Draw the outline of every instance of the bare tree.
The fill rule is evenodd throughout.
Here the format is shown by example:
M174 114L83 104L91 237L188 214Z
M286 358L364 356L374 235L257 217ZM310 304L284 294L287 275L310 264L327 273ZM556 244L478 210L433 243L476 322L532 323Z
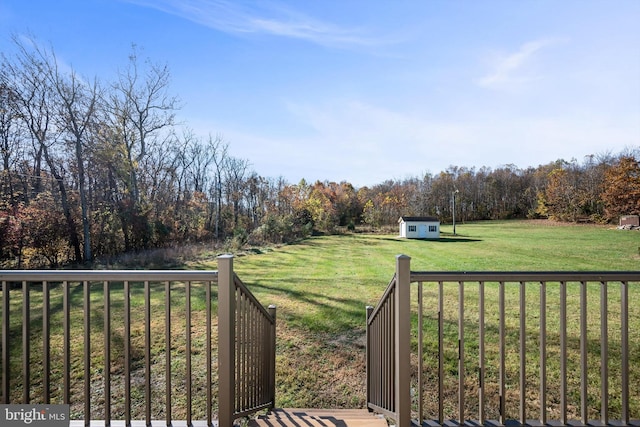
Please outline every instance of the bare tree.
M248 160L234 157L227 157L225 164L225 188L227 203L232 206L233 218L233 223L234 227L237 227L239 223L239 219L241 203L244 197L245 185L245 175L247 174L250 164Z
M73 69L66 73L61 71L53 51L48 55L41 55L46 67L47 77L57 97L58 114L56 126L60 129L65 131L67 137L66 142L72 147L75 157L78 181L78 188L80 196L84 243L84 261L88 262L92 261L90 224L89 220L85 168L85 146L91 141L91 130L94 126L98 101L101 95L98 83L96 79L91 83L87 83L78 77Z
M105 99L105 106L109 120L111 144L115 146L114 152L122 152L124 164L112 165L118 172L113 175L121 179L126 189L127 199L121 199L118 206L126 250L147 246L148 230L147 207L142 203L139 179L139 170L152 145L158 144L172 132L162 132L170 129L175 121L175 112L179 107L177 97L168 95L170 76L168 67L154 64L147 60L141 67L138 59L137 50L134 45L127 68L120 72Z
M60 200L67 223L69 235L69 240L77 261L82 261L82 253L80 249L80 243L64 177L64 168L58 157L58 152L63 155L62 151L59 146L61 136L63 131L56 122L59 111L55 94L55 89L51 86L50 71L56 59L46 51L41 50L31 39L28 45L14 36L14 42L18 50L14 61L5 61L5 84L13 89L15 94L16 104L20 116L28 129L34 145L35 159L35 166L33 174L40 176L40 159L44 157L50 172L55 180L60 194Z
M210 190L214 197L215 203L215 224L214 235L216 239L220 239L220 229L222 205L222 182L223 173L227 160L228 144L224 142L223 136L217 134L214 139L210 134L207 145L208 150L212 155L212 161L215 168L214 172L214 181Z
M169 95L170 73L167 65L161 66L145 61L142 71L138 60L137 50L135 45L129 59L128 67L118 75L118 79L112 84L112 90L108 99L108 107L112 122L112 127L118 134L118 142L122 144L126 154L130 175L128 184L135 204L140 201L140 194L138 186L138 175L136 166L147 155L150 140L157 137L160 131L173 125L175 121L175 112L179 107L177 97Z
M18 133L19 119L15 104L15 95L12 89L4 84L4 66L0 70L0 152L2 159L2 194L10 205L15 206L17 202L14 187L14 180L13 173L17 159L17 153L19 150L19 137Z

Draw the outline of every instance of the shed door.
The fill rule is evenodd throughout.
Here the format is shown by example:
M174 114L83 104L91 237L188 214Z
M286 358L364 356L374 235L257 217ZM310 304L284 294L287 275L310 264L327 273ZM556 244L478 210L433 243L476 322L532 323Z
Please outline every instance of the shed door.
M420 224L418 228L418 238L427 238L428 226L425 224Z

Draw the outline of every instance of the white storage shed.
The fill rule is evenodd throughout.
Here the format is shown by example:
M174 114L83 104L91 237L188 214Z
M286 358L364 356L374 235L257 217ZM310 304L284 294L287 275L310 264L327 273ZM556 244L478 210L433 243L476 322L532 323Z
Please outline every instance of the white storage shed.
M406 238L425 239L440 239L440 222L438 218L432 217L412 217L404 216L399 218L398 223L399 223L400 237Z

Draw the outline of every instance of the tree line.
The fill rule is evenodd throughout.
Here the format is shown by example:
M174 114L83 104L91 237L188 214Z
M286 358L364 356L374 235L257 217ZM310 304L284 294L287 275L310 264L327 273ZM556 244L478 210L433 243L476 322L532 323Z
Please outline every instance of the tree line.
M495 169L451 166L438 174L427 173L402 180L389 180L371 187L354 188L349 182L288 183L283 177L261 177L252 167L249 160L232 156L229 145L220 134L201 137L176 120L181 100L171 93L169 67L140 57L140 51L134 46L125 65L107 80L85 78L59 62L53 49L14 37L15 53L2 55L0 65L0 151L2 158L0 185L0 264L17 268L68 263L90 263L97 257L108 257L132 251L203 241L229 242L235 245L290 242L318 232L332 233L344 227L352 229L363 224L373 228L396 224L400 215L436 216L446 223L454 215L462 221L515 218L550 218L559 220L606 222L616 220L620 214L640 214L640 147L632 147L619 154L601 153L586 157L583 162L559 160L525 170L509 164Z

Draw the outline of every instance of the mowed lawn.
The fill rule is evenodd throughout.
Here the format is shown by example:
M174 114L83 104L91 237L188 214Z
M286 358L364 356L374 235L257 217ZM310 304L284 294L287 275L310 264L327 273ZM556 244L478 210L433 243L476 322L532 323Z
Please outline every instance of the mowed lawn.
M314 237L299 243L270 248L254 248L234 257L235 271L263 305L277 304L277 407L360 408L366 406L365 375L365 327L366 305L375 305L393 276L397 254L410 255L413 271L461 271L640 270L640 231L621 231L609 226L559 225L543 221L496 221L457 225L457 236L451 235L451 226L444 225L440 241L401 240L396 235L350 234ZM155 283L152 287L152 346L153 417L162 420L164 400L164 285ZM133 418L144 418L143 309L144 303L140 284L132 285L132 379ZM184 286L176 283L172 291L172 345L174 373L174 416L184 419ZM470 284L465 291L467 397L468 418L477 418L477 332L477 287ZM445 317L447 418L456 418L457 354L457 286L447 287ZM102 283L92 284L92 390L92 418L103 419L102 352ZM112 287L112 387L114 419L123 419L122 285ZM83 320L81 287L75 285L71 294L72 341L72 415L82 417L82 382ZM630 286L631 417L640 419L640 282ZM203 367L204 289L196 285L193 290L192 347L197 406L193 419L203 418ZM527 382L532 391L526 395L530 418L535 418L537 391L537 287L527 292ZM557 417L559 382L557 348L557 289L550 285L548 300L549 350L548 382L550 415ZM598 410L599 370L599 286L589 287L589 391L595 393L590 405ZM518 415L518 311L514 308L508 312L507 415L514 418ZM494 395L497 375L496 284L487 284L487 393ZM14 400L21 401L21 292L11 291L12 374L11 393ZM41 318L41 291L32 290L32 401L41 400ZM432 339L437 315L434 288L425 287L425 361L432 394L437 340ZM52 376L54 400L61 397L61 311L57 308L52 315L52 366L58 366ZM619 321L619 287L612 285L609 291L610 339L620 341L614 325ZM577 348L577 285L569 288L571 353ZM211 253L183 262L182 269L217 269L215 255ZM569 412L572 417L579 417L579 379L570 381ZM620 417L619 379L611 378L611 417ZM619 352L612 347L610 367L613 378L617 375ZM517 286L507 287L507 302L517 308ZM52 307L61 307L61 288L52 289ZM431 395L426 405L428 415L435 418L437 405ZM568 362L573 375L577 375L575 356ZM488 417L497 418L496 410L488 408ZM495 406L495 397L488 396L488 404ZM593 409L590 418L599 416Z
M560 225L543 221L493 221L457 225L457 236L452 235L450 226L443 226L442 238L438 241L400 239L393 235L352 234L311 238L297 245L285 246L263 253L237 257L234 262L236 271L262 303L278 305L278 405L285 407L363 407L365 403L364 349L365 339L365 306L376 304L394 273L396 255L405 254L411 257L411 268L415 271L461 271L640 270L640 232L618 230L614 227L579 225ZM640 290L637 282L631 290L630 310L632 354L632 416L640 418ZM527 294L529 333L532 341L527 368L533 392L537 392L537 339L538 287ZM507 350L512 352L507 362L510 378L508 396L513 399L508 414L517 418L518 365L517 352L517 314L514 307L508 327L512 326ZM453 348L448 351L451 387L456 386L457 288L453 287L447 298L448 339ZM590 350L590 367L596 368L590 378L598 379L599 348L597 344L599 326L598 289L589 289L589 315L593 324L589 326ZM469 289L465 301L470 306L464 319L468 324L468 346L477 348L477 289ZM549 287L549 347L557 340L557 331L551 330L557 322L558 301L553 300L558 288ZM497 375L497 338L489 333L487 351L489 375ZM549 348L549 390L559 389L559 359L554 361L554 348ZM434 296L426 290L426 299L431 298L432 308L427 304L427 335L433 333L436 313ZM477 382L477 356L470 350L467 357L469 383ZM579 391L572 380L570 414L579 418ZM617 286L609 291L612 325L616 319L616 300L620 294ZM472 411L477 402L477 385L469 384L469 416L478 416ZM451 418L455 417L457 401L453 388L447 406ZM497 300L497 287L487 284L487 304ZM507 299L517 306L517 286L507 287ZM528 407L532 418L536 417L536 393L532 393ZM495 303L492 313L487 313L488 329L497 322ZM570 296L575 308L570 315L570 325L577 325L577 302ZM619 398L612 397L612 415L619 414ZM618 381L612 380L610 387L614 395ZM597 392L599 386L596 380L589 390ZM577 296L577 286L568 290ZM497 412L488 410L490 415L497 419ZM428 344L434 350L437 341ZM557 408L558 401L548 404ZM424 356L433 360L433 353Z

